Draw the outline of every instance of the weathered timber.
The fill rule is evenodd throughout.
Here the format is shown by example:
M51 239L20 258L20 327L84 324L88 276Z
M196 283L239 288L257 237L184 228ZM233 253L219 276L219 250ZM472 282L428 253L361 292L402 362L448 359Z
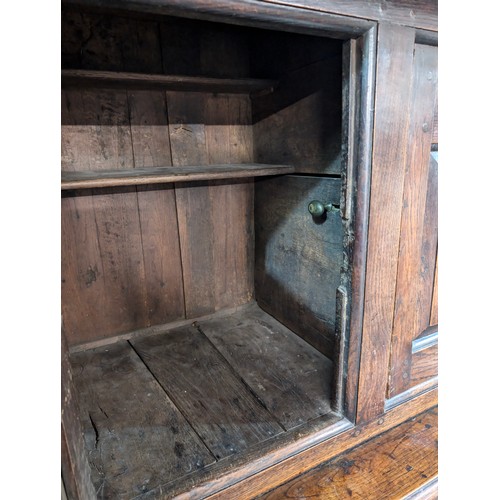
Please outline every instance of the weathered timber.
M255 199L256 270L256 299L261 307L328 357L333 357L333 339L335 320L335 291L339 285L343 247L341 218L338 211L328 213L324 218L314 219L306 208L311 200L330 202L338 206L340 197L340 179L304 176L285 176L280 178L256 180ZM329 284L325 290L324 283Z
M438 418L437 409L432 409L403 423L387 432L320 466L260 497L267 500L314 498L361 498L369 500L384 499L401 499L434 485L437 480L438 466L438 451L437 447L438 429Z
M144 493L163 483L201 468L215 460L199 438L128 343L124 342L94 350L72 354L71 359L75 381L80 399L80 418L84 427L85 443L92 472L92 477L98 498L133 497Z
M62 87L91 87L137 89L158 89L184 91L200 91L222 93L234 93L271 92L277 86L278 82L274 80L256 79L241 79L198 77L178 75L155 75L139 73L88 70L68 69L62 71Z
M377 67L377 83L375 95L375 127L373 137L373 153L370 198L370 224L367 255L363 328L363 342L360 367L357 416L362 421L369 420L383 413L388 374L390 345L392 333L402 202L404 182L404 167L406 161L409 119L408 108L412 86L414 39L414 29L380 23L378 34Z
M330 412L330 385L332 362L273 318L265 313L255 305L225 318L207 320L198 322L199 327L221 353L233 368L246 382L272 415L288 430L324 414Z
M251 446L284 431L275 419L258 401L247 387L204 335L192 326L175 329L165 334L131 341L141 358L217 459L241 452Z

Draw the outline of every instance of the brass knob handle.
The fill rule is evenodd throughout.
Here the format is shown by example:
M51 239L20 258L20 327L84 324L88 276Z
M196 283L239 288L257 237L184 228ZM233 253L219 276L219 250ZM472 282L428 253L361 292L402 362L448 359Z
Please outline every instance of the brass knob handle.
M308 205L308 209L310 213L313 217L320 217L326 212L330 212L334 210L333 204L331 203L323 203L317 200L312 200Z

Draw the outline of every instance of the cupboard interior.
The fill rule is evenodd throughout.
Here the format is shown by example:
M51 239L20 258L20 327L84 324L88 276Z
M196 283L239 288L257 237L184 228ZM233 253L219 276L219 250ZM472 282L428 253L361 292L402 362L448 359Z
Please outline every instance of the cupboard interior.
M342 41L175 17L141 17L65 8L62 18L62 314L93 483L99 498L144 495L172 485L284 441L300 428L305 432L320 420L332 424L342 419L341 412L332 410L332 387L341 354L336 326L336 289L349 278L343 239L347 222L336 209L344 204L342 145ZM316 218L308 213L308 203L314 199L333 204L334 210Z

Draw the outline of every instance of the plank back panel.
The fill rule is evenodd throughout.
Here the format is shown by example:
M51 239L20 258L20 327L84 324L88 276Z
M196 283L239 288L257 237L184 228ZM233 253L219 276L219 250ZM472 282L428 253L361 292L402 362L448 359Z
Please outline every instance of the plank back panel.
M214 462L214 458L127 342L123 341L110 346L74 354L71 358L75 381L80 399L80 418L83 424L85 441L91 467L92 479L99 498L133 498L176 478Z
M308 211L308 203L314 199L339 205L341 179L289 175L274 179L256 180L256 224L256 298L261 307L328 357L333 356L333 336L335 324L336 290L340 283L340 273L343 260L343 237L341 220L338 213L329 213L325 219L314 220Z
M180 184L175 186L185 290L186 316L190 318L249 302L253 297L253 181L213 181L209 182ZM252 135L249 97L235 95L175 92L167 92L170 121L170 132L173 164L177 166L193 164L199 165L212 164L247 163L252 162Z

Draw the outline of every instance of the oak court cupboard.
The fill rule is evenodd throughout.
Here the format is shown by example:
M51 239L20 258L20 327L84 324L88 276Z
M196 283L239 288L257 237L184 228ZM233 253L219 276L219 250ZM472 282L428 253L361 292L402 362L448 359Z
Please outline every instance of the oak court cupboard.
M437 3L424 1L244 0L65 0L62 5L62 174L62 476L67 498L252 498L437 404L438 303L437 198L438 154L437 83Z

